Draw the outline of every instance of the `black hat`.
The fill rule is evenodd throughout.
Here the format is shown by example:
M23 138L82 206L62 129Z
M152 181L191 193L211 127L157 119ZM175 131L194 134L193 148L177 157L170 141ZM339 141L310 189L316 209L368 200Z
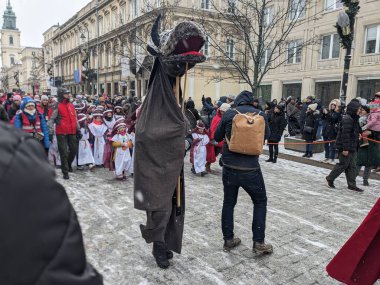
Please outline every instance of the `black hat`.
M252 101L258 103L259 103L259 99L256 98Z
M370 108L368 106L364 105L362 105L364 106L360 107L368 113L370 113Z

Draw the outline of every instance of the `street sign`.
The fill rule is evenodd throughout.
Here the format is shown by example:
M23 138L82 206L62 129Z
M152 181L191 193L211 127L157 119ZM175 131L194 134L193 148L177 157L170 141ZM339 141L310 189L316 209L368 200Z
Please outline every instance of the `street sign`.
M51 87L51 95L56 96L57 96L57 89L59 88L55 87Z

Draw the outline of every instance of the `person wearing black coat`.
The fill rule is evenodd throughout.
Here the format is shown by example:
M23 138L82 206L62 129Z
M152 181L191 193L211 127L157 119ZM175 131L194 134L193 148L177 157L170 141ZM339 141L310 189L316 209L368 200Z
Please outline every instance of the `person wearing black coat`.
M348 185L348 189L355 191L360 192L364 191L356 186L356 182L357 170L356 165L357 153L359 146L359 136L361 129L358 122L361 105L357 99L353 99L347 106L347 110L345 115L343 115L340 128L337 135L336 142L336 147L339 153L339 161L334 168L326 178L329 188L335 188L334 182L337 177L345 171L346 178Z
M270 131L270 135L268 140L269 146L269 159L265 161L268 162L272 162L276 164L279 151L278 143L281 139L282 135L287 124L287 122L285 116L284 109L282 105L277 105L274 109L273 113L271 115L268 119Z
M0 121L4 121L7 122L9 121L8 115L4 107L2 107L4 106L0 104Z
M322 133L324 141L334 141L336 138L338 130L338 127L342 118L342 116L339 110L340 102L336 99L330 102L329 106L329 110L324 109L323 112L324 127ZM335 146L335 142L328 142L324 144L325 152L325 161L323 161L327 163L329 162L334 163L336 150Z
M223 250L229 251L240 244L241 240L234 235L234 208L237 201L240 186L248 193L254 205L252 226L253 248L254 251L264 253L273 253L273 246L265 243L265 229L267 206L267 198L264 180L262 174L259 162L259 155L246 155L230 151L226 140L223 146L222 160L223 164L223 175L224 197L222 213L222 230L224 242ZM221 142L225 138L230 139L232 130L232 121L238 111L242 113L258 113L265 118L266 133L265 140L269 138L269 130L267 120L264 113L253 107L253 96L251 92L247 91L242 91L236 98L234 102L236 107L227 111L223 116L215 132L214 138L217 142Z
M303 137L307 144L306 145L306 151L303 157L307 157L308 158L312 157L313 153L313 144L312 144L316 139L317 132L318 128L319 111L317 109L317 104L315 103L308 105L308 106L305 117L303 128Z
M20 131L5 123L0 122L0 189L0 226L1 230L0 239L0 250L1 254L0 263L0 284L9 285L102 285L102 277L86 260L81 229L75 212L62 185L55 180L55 171L49 164L44 151L39 142L26 133Z
M306 114L308 110L308 106L311 104L314 104L314 100L312 96L308 96L306 99L306 101L303 105L300 113L300 117L299 121L301 128L301 133L303 133L303 128L305 125ZM319 105L317 105L316 110L318 106Z
M190 123L191 129L194 129L196 126L196 124L201 118L198 112L199 111L195 109L195 105L194 101L190 100L186 102L185 110L186 108L185 114Z

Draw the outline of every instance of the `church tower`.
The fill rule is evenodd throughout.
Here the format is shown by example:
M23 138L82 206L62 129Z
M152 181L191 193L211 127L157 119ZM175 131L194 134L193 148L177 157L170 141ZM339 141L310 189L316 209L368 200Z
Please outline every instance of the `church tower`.
M1 38L0 42L1 46L1 61L3 67L9 67L16 63L20 60L21 56L20 34L21 32L17 29L16 24L16 17L15 13L12 9L11 5L10 0L8 0L6 8L3 15L3 23L1 31Z

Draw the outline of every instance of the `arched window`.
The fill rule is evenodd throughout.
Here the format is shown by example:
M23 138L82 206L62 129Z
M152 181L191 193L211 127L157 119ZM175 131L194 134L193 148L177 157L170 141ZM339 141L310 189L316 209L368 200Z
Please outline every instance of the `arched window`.
M13 45L14 43L13 36L9 36L9 45Z
M113 63L112 65L112 51L110 47L108 49L108 55L107 53L108 58L107 62L108 66L106 67L112 67Z

